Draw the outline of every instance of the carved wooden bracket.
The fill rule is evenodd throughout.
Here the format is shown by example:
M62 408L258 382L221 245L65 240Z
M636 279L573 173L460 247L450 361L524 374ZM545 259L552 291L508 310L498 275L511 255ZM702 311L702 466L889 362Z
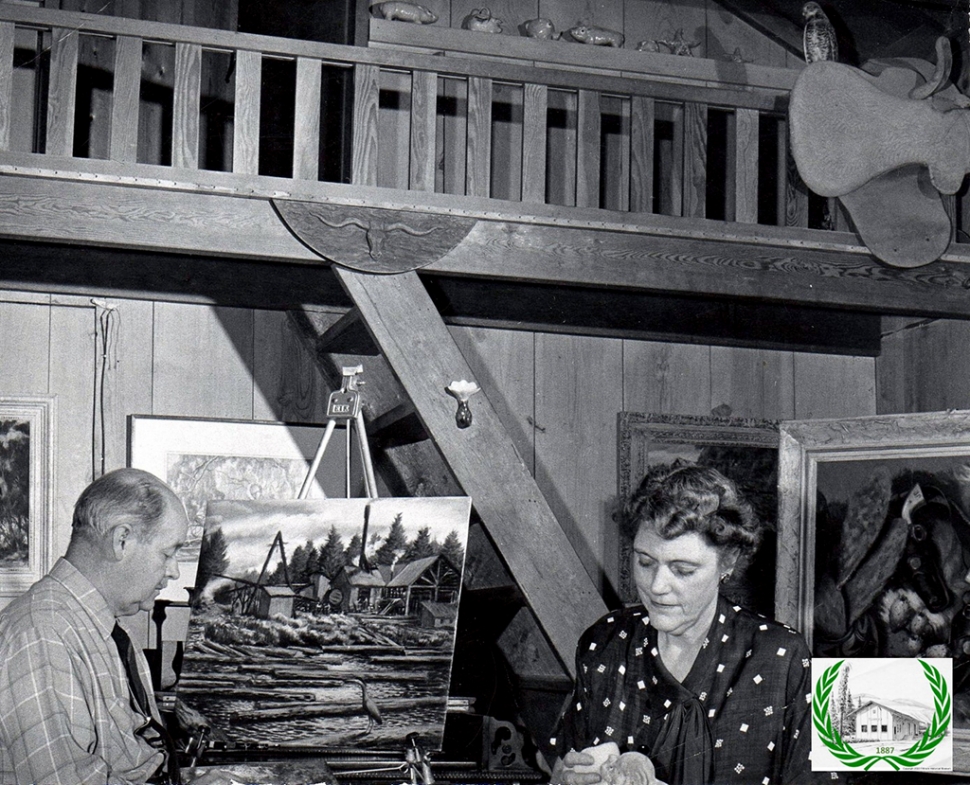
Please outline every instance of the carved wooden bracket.
M430 215L406 211L323 203L275 199L271 202L286 226L300 241L320 256L336 264L359 271L386 274L399 273L420 268L436 261L454 249L468 234L476 223L476 219L444 215Z

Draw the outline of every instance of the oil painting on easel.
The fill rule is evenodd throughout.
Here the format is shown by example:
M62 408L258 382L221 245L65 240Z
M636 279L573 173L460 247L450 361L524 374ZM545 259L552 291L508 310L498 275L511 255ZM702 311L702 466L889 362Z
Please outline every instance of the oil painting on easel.
M187 643L178 688L179 698L210 720L214 739L239 744L382 748L402 744L415 732L427 748L440 748L454 648L457 611L471 505L467 497L373 498L348 498L284 501L217 501L208 505Z

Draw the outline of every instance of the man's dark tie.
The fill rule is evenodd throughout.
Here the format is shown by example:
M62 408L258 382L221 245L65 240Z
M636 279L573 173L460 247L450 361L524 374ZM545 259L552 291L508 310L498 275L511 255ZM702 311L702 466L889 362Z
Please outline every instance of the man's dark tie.
M166 776L162 781L170 785L181 783L180 770L174 742L166 728L156 720L152 712L145 686L139 673L134 647L128 634L120 624L116 623L111 634L119 652L126 674L132 696L138 709L148 717L149 726L158 734L164 745L166 757L165 771Z

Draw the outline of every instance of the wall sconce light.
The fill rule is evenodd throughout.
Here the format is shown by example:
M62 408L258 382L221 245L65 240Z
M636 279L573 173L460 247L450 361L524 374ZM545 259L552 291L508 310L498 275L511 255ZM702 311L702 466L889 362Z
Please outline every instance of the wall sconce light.
M458 408L456 414L456 423L458 428L462 429L467 428L472 424L473 416L468 403L470 397L480 391L479 385L473 381L463 380L457 381L452 381L444 390L458 401Z

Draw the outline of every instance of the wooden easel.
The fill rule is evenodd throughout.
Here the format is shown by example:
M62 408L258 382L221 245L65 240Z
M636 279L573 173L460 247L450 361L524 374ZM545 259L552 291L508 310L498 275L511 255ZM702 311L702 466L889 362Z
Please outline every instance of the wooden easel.
M297 498L306 500L337 423L343 423L346 431L346 462L345 466L346 486L346 497L351 497L351 451L352 431L356 428L358 442L364 474L366 496L372 499L378 496L376 483L363 415L361 409L361 398L358 385L364 383L357 378L363 373L362 365L342 367L342 387L331 394L328 401L327 412L328 421L322 438Z

